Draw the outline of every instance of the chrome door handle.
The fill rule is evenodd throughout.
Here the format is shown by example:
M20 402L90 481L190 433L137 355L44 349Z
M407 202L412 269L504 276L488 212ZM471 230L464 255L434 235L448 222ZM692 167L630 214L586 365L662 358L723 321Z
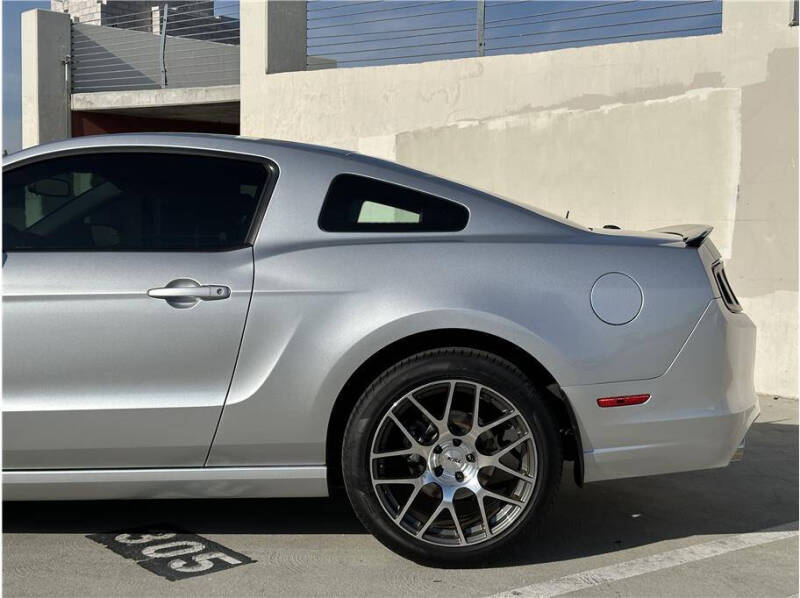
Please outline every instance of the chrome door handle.
M156 288L148 290L148 296L161 299L182 298L196 298L209 301L224 299L230 297L230 288L226 286L216 285L201 285L203 286L185 288L179 287L172 287Z
M170 305L177 308L185 308L192 307L200 301L214 301L228 298L231 294L230 288L223 285L201 285L192 279L177 279L172 281L165 287L148 289L147 295L153 298L164 299Z

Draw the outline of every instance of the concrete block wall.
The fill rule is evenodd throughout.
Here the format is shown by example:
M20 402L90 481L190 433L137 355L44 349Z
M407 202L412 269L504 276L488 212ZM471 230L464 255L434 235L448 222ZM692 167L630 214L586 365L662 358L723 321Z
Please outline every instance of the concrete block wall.
M76 22L95 22L99 20L101 16L101 11L103 4L100 0L51 0L51 11L62 13L69 13L71 19Z
M791 28L792 0L724 0L722 34L614 44L535 53L440 61L419 64L275 73L268 65L278 48L269 43L270 2L251 0L242 3L241 135L321 143L387 158L564 215L590 227L610 223L635 230L674 224L697 222L714 224L713 238L726 258L729 277L745 308L759 328L756 377L757 391L792 397L798 396L798 227L797 142L798 114L798 28Z
M190 11L193 17L204 17L213 18L214 10L214 0L51 0L51 11L69 14L73 22L80 23L88 23L100 25L117 25L122 28L148 31L157 26L160 17L159 12L162 6L167 5L178 13Z
M149 16L151 7L157 6L158 2L154 0L146 1L114 0L110 2L106 0L51 0L51 11L68 13L72 21L78 23L108 24L109 21L120 20L127 15L137 15L140 20ZM124 23L120 26L127 28L146 28L144 24L140 22L134 23Z

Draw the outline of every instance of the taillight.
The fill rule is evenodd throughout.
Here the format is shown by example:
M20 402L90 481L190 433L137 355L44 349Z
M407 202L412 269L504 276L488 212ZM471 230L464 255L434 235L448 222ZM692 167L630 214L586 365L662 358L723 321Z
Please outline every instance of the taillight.
M726 306L731 312L738 313L743 310L727 278L723 264L720 260L712 266L712 273L719 289L722 299Z

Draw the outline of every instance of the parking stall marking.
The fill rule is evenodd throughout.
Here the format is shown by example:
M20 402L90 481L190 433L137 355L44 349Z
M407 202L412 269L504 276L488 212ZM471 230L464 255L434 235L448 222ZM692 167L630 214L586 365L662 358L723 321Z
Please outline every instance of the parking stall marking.
M798 521L754 532L741 534L704 543L698 544L574 574L553 580L522 587L493 595L489 598L550 598L584 589L625 579L710 558L731 552L798 536Z
M172 581L208 574L257 561L198 535L186 532L170 531L170 526L150 526L145 529L141 528L125 531L91 534L86 537L108 548L119 555L132 560L145 569Z

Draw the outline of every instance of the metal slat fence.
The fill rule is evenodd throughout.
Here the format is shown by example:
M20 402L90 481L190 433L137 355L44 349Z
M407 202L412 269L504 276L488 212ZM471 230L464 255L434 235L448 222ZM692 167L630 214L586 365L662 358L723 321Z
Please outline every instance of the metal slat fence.
M331 0L312 0L307 3L307 68L311 70L331 68L407 63L476 56L531 52L599 44L720 33L722 24L721 0L615 0L611 1L547 0L443 0L422 2L381 0L338 2Z
M211 4L198 9L188 5L173 8L167 4L152 9L148 6L139 12L72 24L71 55L71 88L73 93L173 87L190 87L235 84L239 83L239 33L238 4L227 3L215 10Z
M352 0L308 0L307 5L307 69L384 65L499 54L522 53L608 43L720 33L722 24L721 0ZM226 2L144 6L142 11L72 24L71 75L72 92L85 92L235 84L239 82L239 35L238 2Z

